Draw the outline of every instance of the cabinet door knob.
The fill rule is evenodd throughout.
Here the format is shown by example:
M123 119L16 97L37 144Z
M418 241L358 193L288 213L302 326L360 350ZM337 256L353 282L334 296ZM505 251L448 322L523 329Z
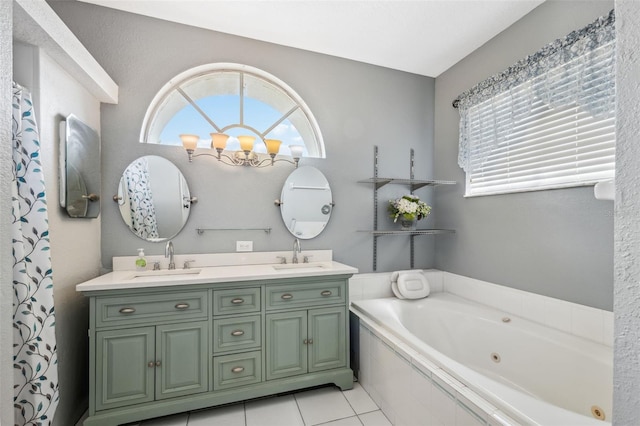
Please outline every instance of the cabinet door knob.
M242 330L235 330L231 332L231 335L234 336L240 336L244 335L244 331Z
M151 362L148 362L147 366L150 368L153 368L155 366L155 362L153 361L149 361Z
M235 298L231 300L231 303L234 304L240 304L244 303L244 299L240 298Z
M313 339L308 339L308 344L313 344Z
M307 345L309 343L308 340L309 339L304 339L303 342L303 344Z
M158 367L162 366L161 365L161 360L160 362L159 360L155 362L155 366Z
M284 293L286 294L282 294L281 297L284 300L289 300L293 298L293 295L288 293Z
M135 308L129 307L124 307L119 310L120 313L125 314L130 314L135 312L136 311Z
M234 373L239 373L244 371L244 367L235 367L230 370Z
M329 290L325 290L320 293L322 297L323 296L331 296L332 294L333 293Z
M187 303L177 303L175 306L176 309L180 310L184 310L189 308L191 306Z

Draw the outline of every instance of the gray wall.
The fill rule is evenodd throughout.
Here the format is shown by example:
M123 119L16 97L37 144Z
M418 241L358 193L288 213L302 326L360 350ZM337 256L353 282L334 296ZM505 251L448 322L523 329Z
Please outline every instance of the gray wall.
M638 213L640 209L640 176L637 165L640 161L640 124L637 118L640 114L638 77L640 73L640 59L637 54L640 49L640 5L637 1L617 0L616 5L617 52L617 75L616 79L617 99L616 124L617 137L616 168L616 186L615 261L615 299L614 304L616 336L614 346L614 410L613 422L617 425L636 425L640 416L640 370L638 366L638 355L640 351L640 266L638 260L640 253L640 227L638 227Z
M116 192L119 176L131 161L140 155L157 154L174 162L186 177L192 193L199 198L183 231L173 240L178 253L230 252L235 250L235 240L254 240L254 251L290 250L294 239L285 228L273 201L279 197L282 185L293 168L284 166L256 170L219 165L210 157L196 158L191 165L183 148L138 144L143 117L154 95L172 77L192 67L212 62L236 62L260 68L285 81L303 98L315 115L324 137L328 159L303 159L302 164L315 166L326 175L333 191L336 206L326 230L318 238L302 242L302 249L333 249L335 259L368 272L372 267L372 236L355 231L372 228L372 187L355 182L372 176L373 145L380 145L381 174L408 177L409 148L416 148L417 177L432 178L434 79L172 23L76 2L51 2L52 7L120 86L119 105L102 105L103 199L107 200ZM164 244L142 242L125 227L115 205L105 204L102 213L102 265L110 268L112 255L136 255L136 247L144 247L147 255L163 253ZM381 239L379 271L409 267L408 237ZM416 238L416 267L433 267L433 237ZM211 232L198 237L195 227L232 228L248 225L254 227L273 227L271 235L260 232ZM382 200L406 193L406 188L385 188ZM430 202L430 188L418 194Z
M439 178L459 181L459 186L438 188L434 201L437 211L437 227L457 229L455 237L437 239L436 267L451 272L535 293L608 310L613 309L613 202L595 200L592 187L587 187L491 196L464 198L464 172L457 166L459 114L450 104L458 95L491 75L497 73L556 39L584 26L613 8L613 1L561 1L549 0L441 75L436 80L435 175Z
M0 185L0 233L3 237L0 241L0 410L0 424L8 425L13 424L13 333L12 318L13 288L11 284L13 277L12 246L11 239L7 237L10 233L12 220L11 212L11 192L9 184ZM12 56L13 2L0 1L0 100L0 156L0 182L11 182L12 146L12 86L11 82L12 70Z

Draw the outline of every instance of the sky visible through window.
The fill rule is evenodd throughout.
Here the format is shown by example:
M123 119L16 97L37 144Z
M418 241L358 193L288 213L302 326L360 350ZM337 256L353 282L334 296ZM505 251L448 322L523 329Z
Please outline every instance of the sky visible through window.
M200 136L199 148L210 148L211 138L209 134L217 130L189 103L169 121L162 131L160 137L160 143L167 145L182 145L179 134L195 134ZM198 99L196 103L220 129L229 125L240 123L240 99L238 95L216 95ZM260 132L264 132L282 117L282 113L265 103L249 97L244 97L244 124L253 128ZM301 145L305 148L303 155L307 155L307 150L300 134L289 120L285 120L268 133L265 138L282 140L281 154L289 155L288 145ZM230 137L227 144L227 150L233 151L241 149L236 136L243 135L257 136L253 151L265 153L267 148L259 141L259 136L247 129L240 127L235 127L225 131Z

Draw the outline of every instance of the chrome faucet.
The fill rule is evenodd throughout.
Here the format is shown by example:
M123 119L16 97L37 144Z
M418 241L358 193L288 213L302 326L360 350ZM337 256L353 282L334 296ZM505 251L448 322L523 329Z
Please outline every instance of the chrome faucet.
M292 263L297 264L298 262L298 260L297 253L301 253L301 248L300 243L298 238L297 237L294 241L293 246L293 252Z
M168 269L171 270L175 269L174 254L174 247L172 241L168 241L165 247L165 258L169 258L169 262Z

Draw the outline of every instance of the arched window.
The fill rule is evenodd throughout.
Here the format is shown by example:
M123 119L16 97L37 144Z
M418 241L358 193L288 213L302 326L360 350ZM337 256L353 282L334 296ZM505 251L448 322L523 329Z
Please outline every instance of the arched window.
M230 136L226 149L231 151L241 149L236 136L252 133L260 140L277 139L282 140L282 146L303 145L303 157L325 158L325 151L321 133L316 121L308 107L296 92L279 79L259 69L244 65L228 63L215 63L192 68L171 79L156 95L146 113L139 142L182 146L179 134L196 134L200 137L198 148L211 148L211 133L224 133ZM256 143L254 151L266 153L264 144ZM287 154L286 148L280 151Z

